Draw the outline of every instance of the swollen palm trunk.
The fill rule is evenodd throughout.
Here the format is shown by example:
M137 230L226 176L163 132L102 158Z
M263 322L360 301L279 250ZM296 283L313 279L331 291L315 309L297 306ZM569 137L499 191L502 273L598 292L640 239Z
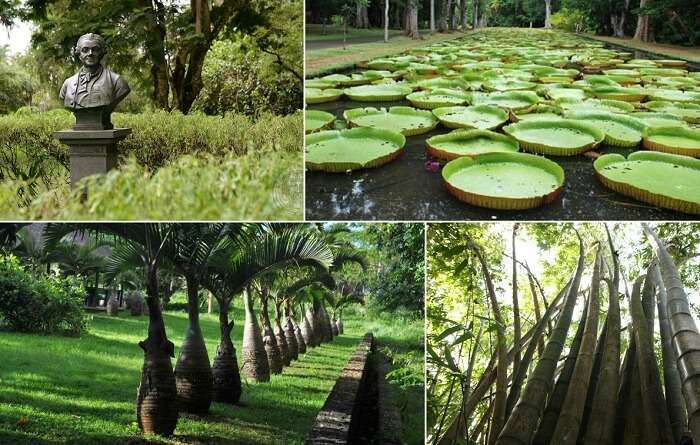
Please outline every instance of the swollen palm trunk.
M305 314L304 319L304 325L302 329L302 332L304 336L304 339L308 347L314 347L318 346L317 337L316 319L312 308L310 307Z
M263 341L266 354L269 365L269 369L272 374L280 374L283 369L283 361L279 345L271 327L264 326Z
M175 369L175 374L180 407L182 411L201 414L207 413L211 404L213 392L213 376L205 344L200 330L197 325L196 331L191 328L187 331Z
M188 293L193 292L194 296L188 295L188 302L189 322L188 327L175 368L175 375L181 411L201 414L207 413L211 404L213 393L213 377L206 347L199 323L199 318L197 300L197 287L188 288Z
M215 401L224 403L235 404L239 401L242 391L241 382L235 348L230 338L230 330L226 327L226 334L222 333L222 337L217 349L212 368L214 380L214 392L213 397Z
M279 348L282 361L284 366L290 366L291 360L289 349L286 339L285 333L280 324L278 322L275 331L276 340Z
M292 322L294 327L295 335L297 341L298 349L299 354L303 354L306 353L307 348L305 340L301 329L297 322L292 318Z
M334 337L337 337L339 335L339 331L337 323L338 322L334 319L332 319L331 324L332 333Z
M284 331L288 346L289 354L291 360L298 360L299 348L295 333L295 329L291 317L287 317Z
M153 308L150 312L148 339L140 342L139 346L144 350L144 364L142 370L140 383L137 393L136 411L138 427L146 434L156 434L166 436L172 435L177 423L178 415L177 390L171 360L174 355L174 344L167 339L161 313L158 308L157 298L149 297L147 303ZM152 291L149 295L157 295L156 291ZM151 285L152 290L157 286Z
M166 340L159 345L151 344L146 341L139 343L145 352L145 359L141 375L141 379L137 394L137 421L140 428L145 434L156 434L164 436L171 436L176 426L178 418L178 397L175 379L171 363L174 347L172 343Z
M318 315L318 321L320 337L322 342L328 342L332 341L332 334L330 324L330 320L326 311L322 304L321 304L317 313Z
M242 349L243 373L246 378L259 382L267 382L270 378L270 369L265 348L259 327L253 311L248 292L244 290L243 295L246 314Z

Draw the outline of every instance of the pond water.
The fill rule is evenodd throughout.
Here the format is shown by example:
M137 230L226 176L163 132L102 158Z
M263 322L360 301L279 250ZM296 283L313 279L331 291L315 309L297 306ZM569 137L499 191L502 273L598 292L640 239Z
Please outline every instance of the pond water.
M525 211L498 211L468 205L456 199L444 188L440 172L425 163L431 159L425 152L426 138L450 131L441 126L426 134L408 137L404 152L398 159L380 168L341 173L306 172L306 218L313 220L559 220L670 220L694 219L693 216L654 207L606 189L595 177L592 155L564 157L547 156L565 169L565 184L560 199L551 204ZM308 109L318 109L334 114L338 120L343 120L343 111L350 108L370 107L383 108L401 105L412 106L408 101L378 102L358 102L342 100L322 104L308 105ZM619 153L625 155L642 148L628 149L613 148L602 145L595 151L599 153ZM633 59L657 58L640 51L634 51ZM699 67L690 65L689 70Z

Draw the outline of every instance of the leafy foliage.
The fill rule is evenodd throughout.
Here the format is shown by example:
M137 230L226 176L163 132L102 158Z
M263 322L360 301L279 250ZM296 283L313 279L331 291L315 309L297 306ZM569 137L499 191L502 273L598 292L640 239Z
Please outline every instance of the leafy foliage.
M91 193L86 201L78 189L69 190L67 148L51 137L51 132L70 126L72 117L60 111L38 115L0 117L0 181L0 214L25 219L65 218L70 219L194 219L247 219L295 219L301 214L301 172L294 169L300 162L300 147L303 134L301 112L283 118L265 114L255 122L244 116L235 114L219 117L161 112L139 115L115 114L115 125L132 127L134 132L117 146L125 161L122 167L106 175L86 178Z
M371 276L368 284L372 299L371 303L383 309L394 310L400 307L406 308L419 314L423 314L424 296L424 233L422 224L402 223L394 224L375 224L368 226L367 231L369 238L373 240L379 249L377 273Z
M11 330L22 332L33 332L47 334L79 335L87 327L88 319L82 309L85 296L85 291L80 280L74 277L60 278L53 276L34 276L25 269L14 256L0 256L0 267L0 317Z

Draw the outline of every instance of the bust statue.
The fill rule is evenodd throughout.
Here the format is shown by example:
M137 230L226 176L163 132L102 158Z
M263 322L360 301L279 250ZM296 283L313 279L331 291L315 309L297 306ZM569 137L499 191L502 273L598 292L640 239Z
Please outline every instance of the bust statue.
M82 66L77 74L65 80L58 97L64 102L64 106L72 110L76 117L76 123L75 130L105 130L113 128L110 117L113 110L129 93L130 89L127 83L121 76L102 66L101 61L107 52L106 42L101 36L93 33L88 33L79 38L74 49L74 54L80 61Z

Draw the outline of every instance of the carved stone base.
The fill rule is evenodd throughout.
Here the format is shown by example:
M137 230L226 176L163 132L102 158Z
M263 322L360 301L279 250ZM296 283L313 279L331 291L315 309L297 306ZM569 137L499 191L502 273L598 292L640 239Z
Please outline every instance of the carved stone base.
M128 127L109 130L66 130L54 132L54 137L70 147L70 181L73 186L82 178L90 175L106 173L117 166L117 153L116 144L130 134L132 130Z

